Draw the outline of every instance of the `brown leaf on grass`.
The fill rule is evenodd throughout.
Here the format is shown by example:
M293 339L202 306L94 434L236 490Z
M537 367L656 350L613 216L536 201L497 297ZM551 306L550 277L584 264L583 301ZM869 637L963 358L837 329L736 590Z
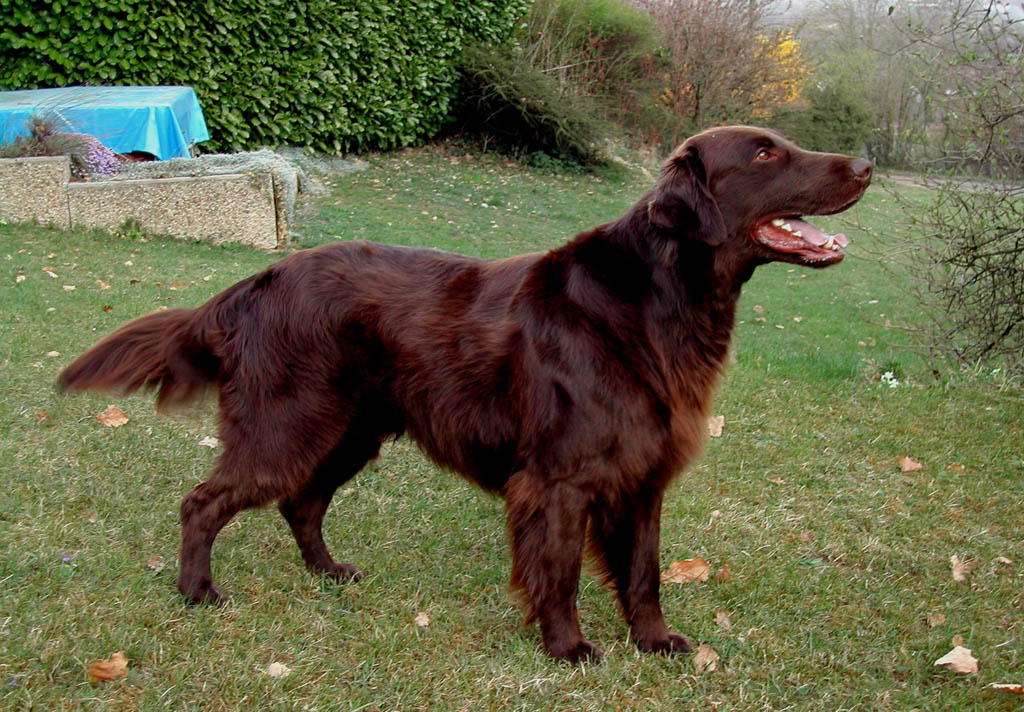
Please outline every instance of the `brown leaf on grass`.
M951 644L955 647L961 647L965 644L965 640L961 634L955 634L951 639Z
M162 571L166 568L166 564L158 555L153 555L148 559L147 564L148 568L152 570L156 573L160 573Z
M725 564L715 573L714 579L716 583L722 583L726 581L730 578L731 574L731 568L729 564Z
M722 436L725 421L724 416L710 416L707 421L707 427L710 436L716 438Z
M108 313L114 310L112 305L103 305L101 308L102 311Z
M764 307L760 305L754 305L752 309L753 309L754 312L759 313L763 313L764 311Z
M274 678L283 678L291 674L291 670L284 663L274 662L268 665L264 672L268 676Z
M961 474L965 472L965 468L962 464L958 463L953 463L948 466L947 470L951 472L959 473Z
M126 676L127 672L128 660L122 651L114 653L108 660L99 660L91 663L88 670L90 681L94 682L114 680Z
M979 668L978 660L973 655L970 649L957 645L951 651L934 662L934 666L939 667L943 667L954 673L961 674L973 674L978 672Z
M913 460L909 456L904 456L899 459L899 464L902 472L912 472L921 470L924 466L922 464Z
M927 615L927 622L928 626L933 628L944 625L946 621L946 615L941 613L932 613Z
M107 284L105 281L97 279L95 282L96 285L99 289L104 290L111 288L108 282Z
M663 572L662 577L663 582L682 584L707 581L710 575L710 565L699 556L685 560L672 562L667 571Z
M430 619L428 615L424 612L419 612L414 618L414 623L419 627L426 627L430 625Z
M103 425L107 427L121 427L129 422L128 416L121 410L112 404L104 411L95 416L98 421Z
M1011 694L1024 695L1024 684L1014 683L990 683L990 688Z
M784 484L784 480L781 478L776 477L778 478L773 478L768 481L772 483L774 484L779 485L780 485Z
M720 657L718 653L708 644L700 644L693 658L694 665L698 673L713 672L718 668Z
M966 582L967 576L977 565L977 561L963 561L955 554L950 557L951 570L954 581L962 583Z
M726 631L730 630L732 626L730 617L728 613L723 611L718 611L715 615L715 620L717 625Z

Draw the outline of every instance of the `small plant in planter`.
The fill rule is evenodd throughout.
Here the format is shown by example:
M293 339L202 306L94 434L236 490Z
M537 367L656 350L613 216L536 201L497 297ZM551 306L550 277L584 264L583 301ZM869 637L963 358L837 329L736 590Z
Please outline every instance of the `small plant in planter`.
M5 146L0 146L0 158L10 158L66 155L70 158L72 175L77 179L86 180L92 175L110 176L117 173L121 164L117 154L105 146L93 135L63 131L55 119L35 115L30 117L27 123L29 135L18 139Z

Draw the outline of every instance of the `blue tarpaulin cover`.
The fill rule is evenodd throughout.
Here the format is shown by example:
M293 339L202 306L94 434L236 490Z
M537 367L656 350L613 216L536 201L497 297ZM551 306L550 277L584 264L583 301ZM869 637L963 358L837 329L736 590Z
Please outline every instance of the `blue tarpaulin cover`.
M160 86L148 87L123 86L119 87L74 87L0 92L0 145L9 143L19 136L28 135L27 121L32 114L55 120L57 128L92 135L116 153L147 152L161 159L190 156L190 145L210 139L206 123L195 92L191 87L175 86Z

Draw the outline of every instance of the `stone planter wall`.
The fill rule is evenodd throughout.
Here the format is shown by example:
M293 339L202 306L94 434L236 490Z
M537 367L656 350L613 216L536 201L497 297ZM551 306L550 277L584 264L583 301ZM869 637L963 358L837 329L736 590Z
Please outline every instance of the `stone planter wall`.
M211 240L218 243L233 242L268 249L285 246L288 232L287 222L275 196L275 186L270 172L193 177L85 182L70 182L70 165L67 157L42 157L38 158L0 159L0 220L11 222L35 221L64 228L75 226L111 230L131 221L148 234L163 234L181 238Z

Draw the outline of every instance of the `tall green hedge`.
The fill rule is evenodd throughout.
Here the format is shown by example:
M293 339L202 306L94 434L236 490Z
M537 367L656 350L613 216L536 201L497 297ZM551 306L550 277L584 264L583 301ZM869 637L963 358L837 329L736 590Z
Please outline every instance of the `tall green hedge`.
M473 42L499 42L509 37L526 9L526 0L39 0L0 0L0 89L23 89L77 85L191 85L199 96L212 138L203 148L222 151L282 144L305 146L325 152L389 148L417 143L434 135L449 114L457 80L454 60L464 45Z

